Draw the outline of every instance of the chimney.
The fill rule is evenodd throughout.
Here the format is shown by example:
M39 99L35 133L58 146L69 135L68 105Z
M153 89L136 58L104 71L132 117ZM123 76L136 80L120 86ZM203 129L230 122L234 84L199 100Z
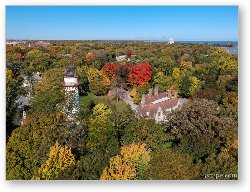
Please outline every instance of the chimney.
M144 106L145 104L145 94L142 94L141 105Z
M148 95L152 96L153 92L152 88L150 88L149 91Z
M157 84L154 88L154 95L158 95L158 86Z
M174 90L174 97L177 98L177 92L178 91Z
M167 94L168 97L171 98L172 98L172 95L170 89Z

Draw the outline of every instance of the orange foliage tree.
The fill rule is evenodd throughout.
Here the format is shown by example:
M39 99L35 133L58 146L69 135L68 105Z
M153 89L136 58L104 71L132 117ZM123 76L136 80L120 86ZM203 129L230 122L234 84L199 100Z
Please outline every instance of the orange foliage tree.
M106 63L103 67L102 69L105 74L110 78L114 78L116 77L116 73L119 68L116 64L110 63Z
M88 53L85 60L87 61L85 62L88 62L96 56L92 53Z
M122 147L119 155L115 156L110 159L110 164L109 168L106 167L103 171L103 172L100 179L103 180L128 180L143 179L144 172L146 171L148 165L151 158L149 149L147 151L145 144L140 145L134 144L130 144L132 145Z

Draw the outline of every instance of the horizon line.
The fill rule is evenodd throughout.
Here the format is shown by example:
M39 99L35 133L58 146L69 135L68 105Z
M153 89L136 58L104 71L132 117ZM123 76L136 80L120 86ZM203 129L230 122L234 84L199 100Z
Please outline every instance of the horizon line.
M170 40L165 40L149 39L18 39L11 38L7 39L4 40L8 41L12 40L25 41L37 41L41 40L48 41L156 41L167 42ZM223 42L230 41L234 42L238 42L238 40L173 40L176 42L199 42L203 41L210 42L216 42L214 41Z

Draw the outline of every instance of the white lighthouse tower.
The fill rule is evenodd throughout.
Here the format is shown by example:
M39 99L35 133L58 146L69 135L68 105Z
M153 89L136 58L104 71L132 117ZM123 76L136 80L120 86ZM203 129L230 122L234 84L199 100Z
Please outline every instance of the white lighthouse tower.
M76 67L73 65L71 64L65 67L65 73L63 85L64 85L66 97L67 97L67 101L65 111L68 117L71 118L80 110L79 92L78 88L79 84L76 72Z

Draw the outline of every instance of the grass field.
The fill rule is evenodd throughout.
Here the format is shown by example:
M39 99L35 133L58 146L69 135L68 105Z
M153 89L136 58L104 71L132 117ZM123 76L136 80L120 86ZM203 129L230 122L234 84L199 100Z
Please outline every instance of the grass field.
M110 104L110 103L115 105L119 108L122 109L126 107L127 105L124 101L120 100L121 101L117 101L113 99L111 98L113 97L107 96L95 96L93 93L89 92L87 96L80 96L80 105L83 106L84 106L84 104L88 101L93 100L95 104L102 103L106 104L106 105Z

